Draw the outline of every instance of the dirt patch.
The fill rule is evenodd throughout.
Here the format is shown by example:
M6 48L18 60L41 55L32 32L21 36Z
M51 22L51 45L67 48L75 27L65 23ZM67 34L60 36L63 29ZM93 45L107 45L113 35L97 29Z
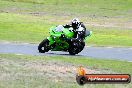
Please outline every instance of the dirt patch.
M132 23L132 22L121 22L123 23L119 22L106 22L102 23L94 22L89 22L85 24L89 26L102 27L109 27L120 28L124 29L122 28L127 29L125 28L129 29L132 29L132 25L131 27Z

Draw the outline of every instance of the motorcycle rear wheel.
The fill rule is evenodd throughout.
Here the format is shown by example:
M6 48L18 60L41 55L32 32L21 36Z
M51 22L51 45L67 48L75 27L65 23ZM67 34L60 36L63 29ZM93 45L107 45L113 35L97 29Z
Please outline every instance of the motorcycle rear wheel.
M73 39L71 42L70 46L69 47L68 51L70 55L74 55L77 54L83 50L85 45L85 42L80 41L82 42L77 41L79 40Z

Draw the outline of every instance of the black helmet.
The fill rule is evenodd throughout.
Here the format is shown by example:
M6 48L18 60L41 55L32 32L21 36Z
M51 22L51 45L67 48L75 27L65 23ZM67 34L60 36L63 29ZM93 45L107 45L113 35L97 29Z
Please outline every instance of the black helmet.
M73 18L75 19L72 19L71 23L73 28L75 29L79 28L80 22L78 18Z

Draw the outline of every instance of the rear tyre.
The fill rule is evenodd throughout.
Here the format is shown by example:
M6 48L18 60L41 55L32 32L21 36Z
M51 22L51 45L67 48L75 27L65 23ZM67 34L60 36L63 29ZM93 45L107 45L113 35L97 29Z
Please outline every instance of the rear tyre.
M72 55L79 54L75 52L74 53L72 49L72 51L70 50L69 49L69 54Z
M86 42L82 41L79 43L79 52L81 52L84 48L85 47L85 43Z
M69 47L68 51L70 55L74 55L77 54L83 50L85 45L85 42L76 40L77 39L72 39L72 40Z
M49 45L48 47L49 43L49 40L47 39L45 39L39 44L38 49L40 53L44 53L49 51Z
M78 50L75 44L77 43L72 43L74 44L70 46L68 50L69 54L72 55L78 54Z
M76 39L71 39L71 40L68 51L70 55L73 55L78 54L78 46L77 48L78 44Z

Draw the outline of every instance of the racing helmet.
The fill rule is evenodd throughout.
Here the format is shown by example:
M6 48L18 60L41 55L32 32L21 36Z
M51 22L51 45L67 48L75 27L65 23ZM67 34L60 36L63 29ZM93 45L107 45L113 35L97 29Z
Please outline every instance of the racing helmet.
M79 28L80 22L78 18L74 18L73 20L72 18L71 24L73 28L74 29L75 29Z

